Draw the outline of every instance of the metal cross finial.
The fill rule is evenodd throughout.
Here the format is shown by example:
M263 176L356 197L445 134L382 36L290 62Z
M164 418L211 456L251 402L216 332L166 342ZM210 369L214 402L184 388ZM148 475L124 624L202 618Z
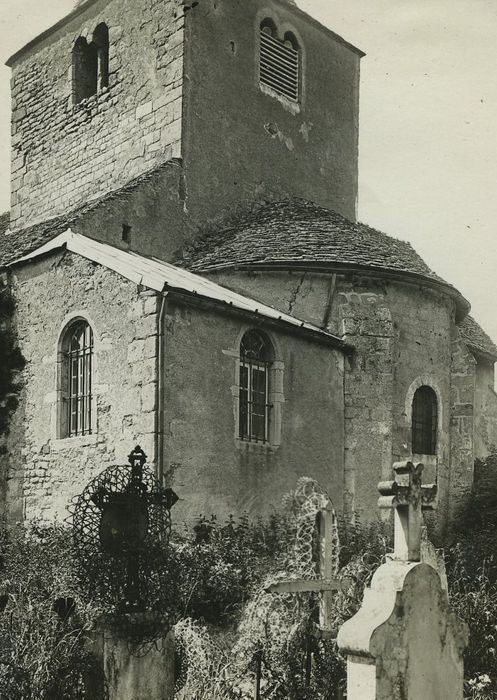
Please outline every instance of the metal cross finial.
M436 502L437 488L436 484L426 485L421 484L423 465L419 464L415 465L411 462L400 462L394 464L395 479L391 481L380 482L378 488L381 495L378 502L379 507L394 509L394 558L403 561L420 561L421 536L423 524L423 518L422 511L436 508Z

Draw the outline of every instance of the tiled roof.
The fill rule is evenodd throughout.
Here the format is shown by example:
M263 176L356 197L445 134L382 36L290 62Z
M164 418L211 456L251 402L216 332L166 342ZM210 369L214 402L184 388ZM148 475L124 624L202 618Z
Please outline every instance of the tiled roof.
M73 210L62 216L45 221L27 228L6 233L9 215L5 214L0 215L0 269L14 260L23 256L42 245L69 228L76 225L79 219L105 204L114 200L125 198L141 185L154 179L163 171L176 166L175 161L168 161L163 164L137 177L121 188L89 202Z
M472 316L468 315L461 323L459 326L460 331L463 338L471 349L477 352L491 357L497 360L497 347L491 339L485 332Z
M395 239L364 224L351 222L339 214L310 202L298 199L294 199L266 204L229 222L218 231L210 231L184 253L183 264L192 270L204 272L222 269L252 266L338 265L413 273L446 284L443 280L430 269L409 243Z

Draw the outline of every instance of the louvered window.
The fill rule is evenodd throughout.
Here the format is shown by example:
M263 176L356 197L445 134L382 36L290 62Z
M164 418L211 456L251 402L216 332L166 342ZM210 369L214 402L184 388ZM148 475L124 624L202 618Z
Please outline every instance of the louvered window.
M270 88L279 94L286 97L295 102L299 102L300 84L300 54L297 43L287 34L282 42L276 35L276 30L266 24L261 27L260 38L260 83Z

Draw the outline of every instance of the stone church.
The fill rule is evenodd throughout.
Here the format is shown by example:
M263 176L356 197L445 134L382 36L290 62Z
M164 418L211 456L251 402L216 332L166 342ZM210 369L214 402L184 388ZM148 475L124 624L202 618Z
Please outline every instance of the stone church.
M329 491L338 510L366 519L376 517L377 482L390 476L393 461L413 457L425 464L425 479L439 483L439 524L444 525L472 487L474 457L487 455L497 441L497 398L492 386L497 347L471 317L469 303L452 285L436 275L409 245L357 221L359 81L362 52L286 0L84 0L67 16L12 55L12 205L0 235L1 276L15 298L14 335L26 361L17 409L12 414L2 456L2 508L12 519L66 517L68 503L103 468L123 462L136 443L142 445L161 479L181 496L174 513L176 521L190 521L200 514L268 513L303 474L314 477Z

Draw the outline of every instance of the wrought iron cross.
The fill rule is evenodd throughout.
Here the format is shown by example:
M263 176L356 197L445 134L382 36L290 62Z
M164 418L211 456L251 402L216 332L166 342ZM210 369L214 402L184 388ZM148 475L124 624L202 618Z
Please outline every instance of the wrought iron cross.
M394 510L394 559L401 561L420 562L421 554L421 539L423 523L422 511L436 509L437 484L422 485L421 481L423 468L422 464L415 465L409 461L394 464L395 479L390 481L380 482L378 489L381 495L378 502L380 508Z
M126 559L126 574L125 599L121 605L123 611L142 610L143 602L140 598L140 564L149 529L149 505L152 500L164 508L170 509L179 498L171 489L165 489L153 494L149 493L144 478L144 466L148 457L138 445L130 454L128 458L131 469L129 482L121 493L111 493L103 489L95 493L91 500L101 511L99 530L101 544L105 552L112 556Z
M332 613L333 597L336 592L346 590L352 582L348 579L338 579L334 577L332 545L334 521L333 508L330 502L326 508L319 513L318 520L319 558L318 572L321 578L315 579L296 579L283 581L270 585L266 590L271 593L306 593L315 592L319 593L319 635L323 638L335 638L337 630L332 625Z

